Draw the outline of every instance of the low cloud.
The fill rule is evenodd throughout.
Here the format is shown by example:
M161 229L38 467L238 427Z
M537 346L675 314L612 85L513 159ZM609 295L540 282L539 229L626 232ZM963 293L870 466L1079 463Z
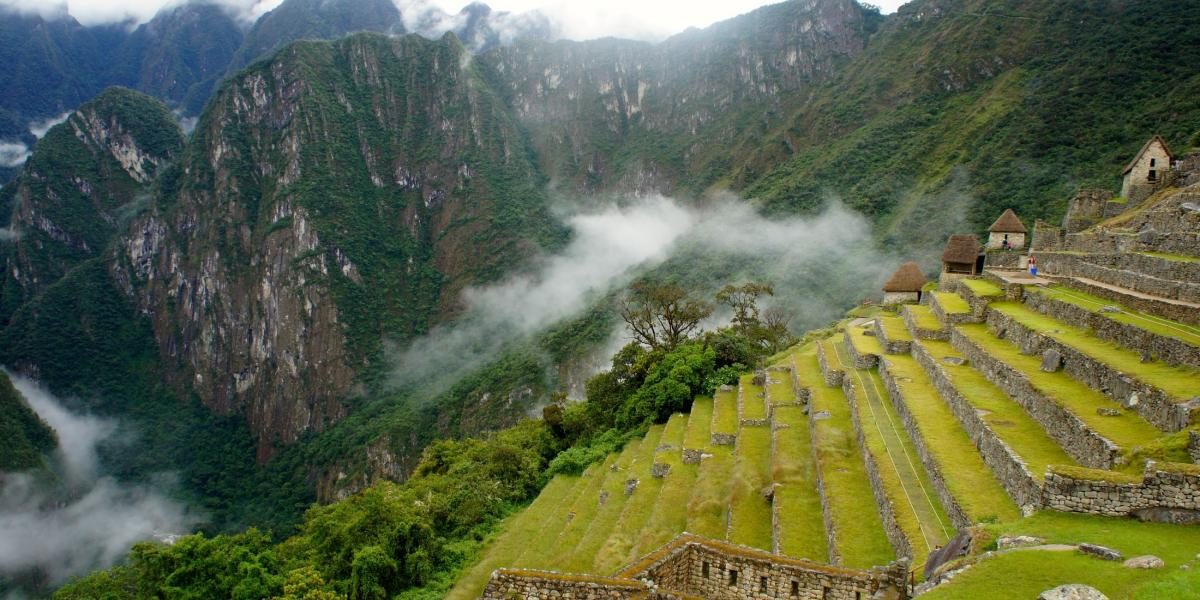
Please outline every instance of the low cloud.
M72 2L48 0L0 0L0 8L30 14L36 14L46 18L60 18L68 14L84 25L95 25L131 21L138 23L149 21L161 8L176 6L192 1L201 1L222 7L232 16L246 22L252 22L263 14L279 5L283 0L76 0Z
M12 375L13 384L36 413L55 430L60 443L52 458L54 478L24 473L0 473L0 577L33 577L53 586L94 570L110 567L123 557L134 542L188 532L197 521L182 505L168 498L157 488L171 483L163 476L155 485L123 483L104 475L98 457L98 449L106 444L119 443L121 428L116 421L71 412L58 400L30 379Z
M17 141L0 141L0 167L17 167L23 164L30 154L29 148L24 143Z
M34 121L29 124L29 130L36 138L40 139L44 137L52 127L65 121L71 115L73 111L67 111L57 116L38 121Z

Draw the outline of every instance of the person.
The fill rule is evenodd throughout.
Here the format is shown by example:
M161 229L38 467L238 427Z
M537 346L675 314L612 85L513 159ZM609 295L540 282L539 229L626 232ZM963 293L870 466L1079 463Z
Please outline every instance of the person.
M1006 251L1009 250L1009 243L1008 239L1006 235L1002 242L1002 244L1001 249Z
M1037 277L1038 273L1038 269L1036 260L1035 256L1031 255L1028 260L1028 266L1031 276Z

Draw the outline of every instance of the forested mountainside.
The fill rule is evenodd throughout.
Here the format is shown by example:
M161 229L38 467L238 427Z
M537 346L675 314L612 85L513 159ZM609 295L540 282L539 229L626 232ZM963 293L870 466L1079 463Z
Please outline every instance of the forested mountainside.
M603 303L544 332L512 339L487 363L428 395L393 383L391 347L402 346L463 314L462 289L529 269L531 259L563 247L571 236L550 210L557 199L587 205L608 197L661 191L691 203L730 190L774 215L807 213L834 197L869 216L883 247L920 253L951 230L980 230L1006 206L1027 218L1057 219L1079 184L1116 188L1116 172L1152 131L1183 147L1200 127L1198 14L1179 3L917 0L887 18L850 0L794 0L655 44L610 39L587 42L523 42L473 55L453 33L438 39L362 34L334 41L293 43L221 84L185 143L165 107L131 92L106 92L39 141L22 175L2 190L17 243L5 242L5 331L0 334L0 359L115 414L129 414L157 432L119 456L126 474L182 464L187 487L207 500L215 525L290 524L316 494L329 501L382 477L404 478L430 440L506 426L545 400L566 374L558 369L609 337L612 315ZM829 303L847 307L878 282L829 281ZM673 261L657 273L668 280L737 269ZM387 13L383 4L340 2ZM265 16L254 29L266 37L271 22ZM120 106L144 116L134 125ZM299 33L337 35L337 27Z

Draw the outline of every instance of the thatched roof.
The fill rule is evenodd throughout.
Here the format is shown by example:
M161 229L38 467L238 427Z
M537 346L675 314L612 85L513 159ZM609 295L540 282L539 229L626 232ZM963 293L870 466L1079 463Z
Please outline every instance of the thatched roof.
M909 261L901 265L887 282L883 286L883 291L888 292L920 292L926 280L917 263Z
M960 264L975 263L981 248L976 236L972 234L951 235L948 241L943 254L943 262Z
M1010 207L991 225L989 231L996 233L1027 233L1026 227Z
M1131 161L1122 172L1122 176L1130 172L1141 158L1156 141L1162 145L1169 158L1173 158L1173 154L1163 138L1159 135L1156 135L1149 139L1139 152L1135 155Z

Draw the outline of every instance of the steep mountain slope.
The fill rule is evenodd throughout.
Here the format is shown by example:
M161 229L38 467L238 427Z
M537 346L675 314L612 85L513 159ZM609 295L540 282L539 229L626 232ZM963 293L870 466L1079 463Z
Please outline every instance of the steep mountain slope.
M276 8L263 15L247 33L244 42L228 66L229 73L236 72L257 58L267 55L293 41L317 39L335 39L352 32L364 31L383 32L401 34L405 32L400 11L391 0L287 0Z
M0 435L6 442L0 449L0 472L14 472L35 468L43 464L43 456L51 451L58 444L54 431L30 409L13 385L7 374L0 371Z
M172 160L182 148L183 138L173 118L159 102L135 92L113 87L80 107L65 122L53 127L39 144L18 180L0 190L0 225L8 229L14 239L0 247L7 268L0 286L0 320L6 324L15 309L84 260L101 255L114 235L123 230L131 216L149 200L152 182L161 166Z

